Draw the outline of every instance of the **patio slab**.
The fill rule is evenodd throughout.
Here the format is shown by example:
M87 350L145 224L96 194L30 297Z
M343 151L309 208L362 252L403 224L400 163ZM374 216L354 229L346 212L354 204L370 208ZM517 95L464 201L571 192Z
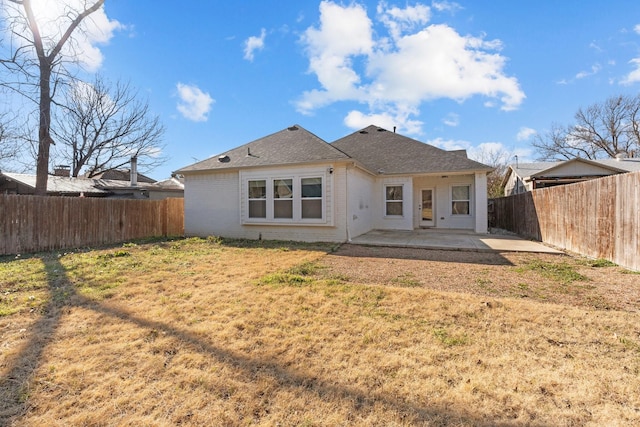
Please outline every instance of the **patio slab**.
M558 254L563 254L563 252L538 242L527 240L513 235L495 234L480 234L469 231L453 230L420 229L408 231L402 230L374 230L354 238L348 243L361 245L418 248L449 250L462 250L496 252L524 252Z

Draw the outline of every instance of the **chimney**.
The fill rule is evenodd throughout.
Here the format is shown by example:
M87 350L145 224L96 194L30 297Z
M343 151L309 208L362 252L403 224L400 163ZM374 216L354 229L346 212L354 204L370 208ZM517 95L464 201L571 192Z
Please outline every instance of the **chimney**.
M54 176L65 177L70 177L70 166L64 165L56 165L54 169Z
M136 158L135 156L131 158L130 177L130 183L131 187L136 187L137 185L137 156Z

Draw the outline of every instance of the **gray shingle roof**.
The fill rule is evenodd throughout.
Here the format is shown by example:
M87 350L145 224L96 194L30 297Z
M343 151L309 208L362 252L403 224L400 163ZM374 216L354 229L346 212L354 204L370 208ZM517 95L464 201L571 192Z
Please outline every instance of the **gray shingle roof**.
M438 148L384 129L373 125L351 134L336 141L331 144L358 161L372 172L383 174L441 173L480 171L490 171L494 168L469 159L459 151L446 151Z
M71 193L106 193L105 190L96 187L96 180L84 178L75 178L55 176L49 176L47 180L47 192L52 193L60 193L64 194ZM36 175L5 172L0 173L10 179L23 185L33 188L36 186Z
M131 187L130 181L77 177L65 177L50 175L47 180L47 192L53 194L77 194L81 193L90 194L108 194L109 190L136 189L155 188L155 184L143 182L138 184L136 187ZM0 172L0 175L13 181L34 189L36 185L36 175L6 172Z
M326 161L345 160L349 157L323 140L300 126L296 125L270 135L269 135L205 160L180 169L176 173L180 174L198 171L215 170L262 166L270 166L305 163L310 163L318 161Z

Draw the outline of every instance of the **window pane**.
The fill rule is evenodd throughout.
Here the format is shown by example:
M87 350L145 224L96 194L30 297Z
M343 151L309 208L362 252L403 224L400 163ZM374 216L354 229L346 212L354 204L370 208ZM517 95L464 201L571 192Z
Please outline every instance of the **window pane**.
M278 179L274 181L274 199L289 198L293 198L293 192L292 179Z
M302 198L315 197L322 197L322 178L302 178L301 182L302 186Z
M266 199L266 180L258 180L256 181L249 181L249 199Z
M266 200L249 200L249 218L266 218Z
M293 200L274 200L274 218L285 218L289 219L293 218Z
M308 219L312 218L315 219L322 219L322 199L314 199L312 200L302 200L302 219Z
M386 200L403 200L402 193L403 187L401 186L387 186L386 189Z
M468 200L470 199L469 194L470 196L470 187L468 186L453 186L452 189L452 200Z
M386 215L389 216L399 216L403 215L402 206L403 206L402 202L386 202Z
M452 214L455 215L469 215L469 202L458 201L454 201L453 203L452 201Z

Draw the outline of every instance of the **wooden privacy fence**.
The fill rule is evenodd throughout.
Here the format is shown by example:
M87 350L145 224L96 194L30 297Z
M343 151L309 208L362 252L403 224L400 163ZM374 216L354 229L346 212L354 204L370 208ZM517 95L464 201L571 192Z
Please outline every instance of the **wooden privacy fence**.
M117 243L139 238L184 235L184 206L183 199L147 200L52 197L44 197L21 195L0 195L0 255L25 253Z
M551 187L511 196L493 199L494 226L561 248L590 257L606 259L629 269L640 271L640 172L616 175L575 184Z

